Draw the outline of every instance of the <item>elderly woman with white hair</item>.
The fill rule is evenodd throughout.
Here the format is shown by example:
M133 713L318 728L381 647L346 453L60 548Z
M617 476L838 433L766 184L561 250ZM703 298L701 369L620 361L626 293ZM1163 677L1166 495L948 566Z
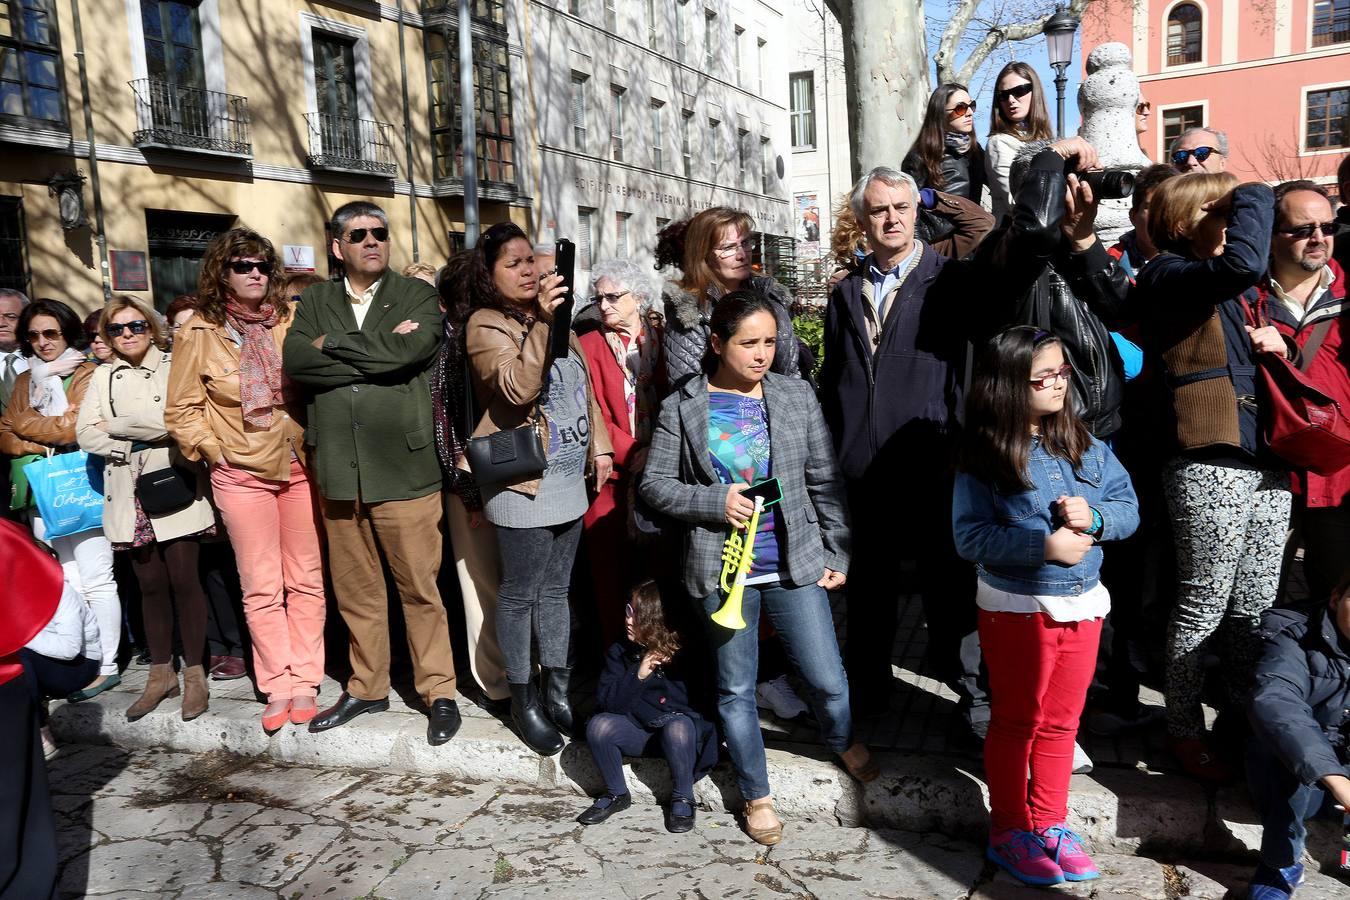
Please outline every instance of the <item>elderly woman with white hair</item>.
M601 261L592 268L591 299L599 311L600 327L581 336L580 341L587 360L589 374L614 451L614 469L582 519L588 547L620 547L627 546L631 480L642 470L660 400L665 392L665 370L662 357L662 328L660 316L653 311L655 297L651 280L636 264L622 258ZM624 636L624 608L633 585L644 576L637 553L590 553L598 615L605 647Z

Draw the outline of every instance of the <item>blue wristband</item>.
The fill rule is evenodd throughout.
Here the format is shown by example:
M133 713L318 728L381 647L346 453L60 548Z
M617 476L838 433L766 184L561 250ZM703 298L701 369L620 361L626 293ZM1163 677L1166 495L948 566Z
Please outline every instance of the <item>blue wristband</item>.
M1104 529L1104 521L1102 516L1098 509L1094 507L1090 507L1093 518L1091 527L1088 534L1094 538L1099 540Z

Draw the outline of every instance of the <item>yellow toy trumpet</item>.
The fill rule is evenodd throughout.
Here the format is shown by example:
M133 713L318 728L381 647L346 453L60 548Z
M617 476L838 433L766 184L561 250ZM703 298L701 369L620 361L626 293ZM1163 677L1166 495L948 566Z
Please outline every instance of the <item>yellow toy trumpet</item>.
M745 584L754 558L753 549L761 512L764 508L764 497L756 497L754 511L743 534L734 528L724 544L722 555L723 566L720 578L720 586L727 594L724 604L710 616L712 621L732 630L744 629L747 625L742 614L742 602ZM733 583L728 585L729 577Z

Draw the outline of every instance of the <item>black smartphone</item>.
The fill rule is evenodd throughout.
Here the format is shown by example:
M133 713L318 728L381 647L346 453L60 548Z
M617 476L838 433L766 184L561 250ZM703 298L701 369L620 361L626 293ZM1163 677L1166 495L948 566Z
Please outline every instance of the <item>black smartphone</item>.
M554 311L551 335L551 349L553 358L560 359L567 357L572 319L575 306L575 244L566 238L557 240L556 245L555 265L556 271L563 279L563 283L568 289L563 301Z
M781 482L775 477L766 480L752 486L742 492L741 496L746 498L753 502L761 496L764 501L763 505L766 509L782 500Z

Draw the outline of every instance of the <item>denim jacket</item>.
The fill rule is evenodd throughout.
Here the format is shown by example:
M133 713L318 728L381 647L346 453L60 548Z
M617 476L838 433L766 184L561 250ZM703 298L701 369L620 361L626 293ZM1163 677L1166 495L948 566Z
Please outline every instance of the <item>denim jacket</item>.
M1111 451L1094 437L1078 468L1046 451L1038 438L1033 438L1026 475L1033 488L1008 495L964 471L957 475L954 494L953 523L956 546L961 557L976 564L979 577L994 588L1020 594L1063 596L1078 595L1098 584L1102 555L1100 545L1094 545L1074 567L1044 559L1044 539L1061 525L1054 502L1061 496L1081 496L1100 513L1104 525L1099 541L1121 540L1130 536L1139 524L1137 500L1129 476Z

